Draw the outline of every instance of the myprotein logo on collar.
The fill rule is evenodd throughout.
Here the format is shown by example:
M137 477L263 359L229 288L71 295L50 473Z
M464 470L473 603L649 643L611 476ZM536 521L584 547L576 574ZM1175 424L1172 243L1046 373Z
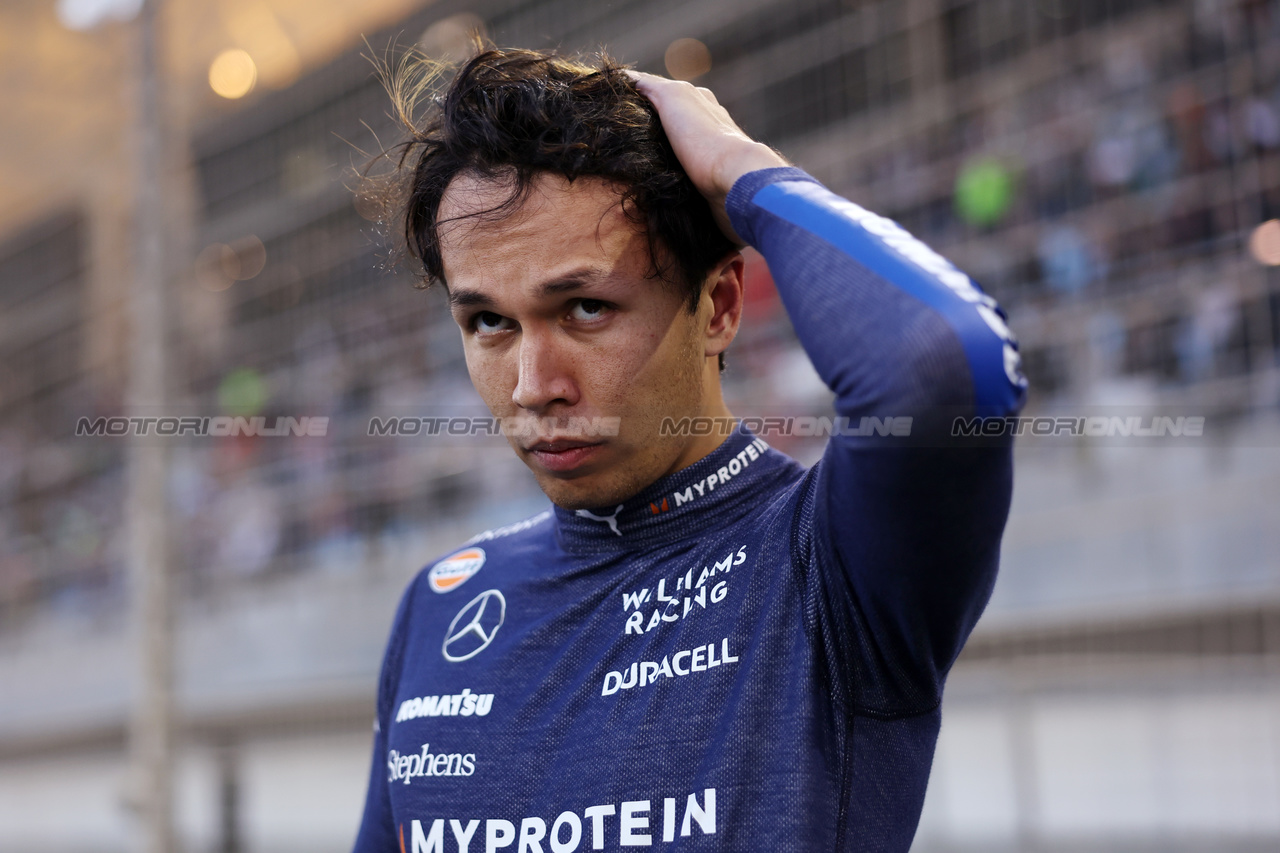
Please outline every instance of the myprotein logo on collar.
M769 445L760 438L755 438L751 443L715 471L699 481L672 495L677 508L713 491L716 487L725 485L769 449Z

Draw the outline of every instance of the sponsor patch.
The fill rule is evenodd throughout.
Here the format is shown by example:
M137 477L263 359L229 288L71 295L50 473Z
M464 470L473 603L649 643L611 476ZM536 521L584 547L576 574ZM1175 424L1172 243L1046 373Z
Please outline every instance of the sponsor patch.
M696 837L717 835L717 801L715 788L705 788L700 797L692 792L685 798L669 797L596 804L581 810L581 817L575 808L563 811L555 818L536 816L459 820L440 817L416 819L398 825L397 832L402 853L465 853L478 847L483 837L483 849L489 853L506 848L523 853L545 850L544 841L553 853L605 849L606 841L616 837L616 845L609 843L609 849L667 844L680 840L682 849L688 849Z
M428 581L432 590L438 593L448 592L459 586L479 571L487 560L483 549L472 546L440 561L431 567L428 574Z
M623 633L641 635L669 623L678 622L724 600L729 592L728 581L732 568L743 564L749 559L745 544L720 559L703 566L700 572L692 568L672 579L670 584L666 578L659 579L656 591L648 587L623 594L623 612L627 614Z
M671 656L664 656L661 661L639 661L631 663L627 669L605 673L601 696L609 696L619 691L657 683L659 677L674 678L707 671L713 668L737 663L740 656L730 653L729 638L721 639L718 650L715 642L691 649L682 650Z
M506 605L505 599L500 590L490 589L479 594L461 609L451 622L446 632L442 652L446 660L453 662L466 661L480 652L490 644L504 621Z
M476 757L475 753L431 753L429 749L430 745L423 743L421 749L421 753L403 754L393 749L387 753L388 782L401 782L406 785L410 785L414 778L425 777L471 776L475 774Z
M453 716L485 716L491 711L494 694L475 694L467 687L460 694L422 696L405 700L401 703L395 721L400 722L424 717Z

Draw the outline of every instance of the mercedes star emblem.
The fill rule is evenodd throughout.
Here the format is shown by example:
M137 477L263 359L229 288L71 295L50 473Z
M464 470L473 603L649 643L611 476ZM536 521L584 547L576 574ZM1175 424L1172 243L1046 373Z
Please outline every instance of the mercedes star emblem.
M506 602L499 589L490 589L479 594L462 608L450 623L442 648L444 659L453 662L465 661L476 655L490 644L505 619Z

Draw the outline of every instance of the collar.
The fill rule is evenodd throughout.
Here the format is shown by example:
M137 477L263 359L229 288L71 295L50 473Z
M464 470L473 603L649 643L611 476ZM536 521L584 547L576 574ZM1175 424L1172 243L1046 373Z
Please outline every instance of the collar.
M787 475L800 471L798 464L740 426L717 449L688 467L660 479L625 501L612 506L573 510L555 506L556 533L561 546L570 553L592 553L630 551L693 537L724 525L760 502L760 484L791 478Z

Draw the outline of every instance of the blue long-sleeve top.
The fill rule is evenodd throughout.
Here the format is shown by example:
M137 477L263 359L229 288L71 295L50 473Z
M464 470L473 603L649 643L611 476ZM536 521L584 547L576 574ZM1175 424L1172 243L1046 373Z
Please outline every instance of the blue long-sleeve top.
M751 172L736 183L726 202L734 229L765 256L801 342L849 423L913 423L915 437L836 435L817 464L807 470L743 429L707 457L650 485L620 506L576 512L557 507L505 528L487 531L420 573L405 593L392 628L379 683L372 772L356 852L615 850L639 845L671 850L906 851L917 825L939 726L943 680L990 595L1012 486L1009 442L960 445L947 440L947 418L1012 414L1025 396L1015 344L998 309L964 274L890 222L836 196L796 168Z

